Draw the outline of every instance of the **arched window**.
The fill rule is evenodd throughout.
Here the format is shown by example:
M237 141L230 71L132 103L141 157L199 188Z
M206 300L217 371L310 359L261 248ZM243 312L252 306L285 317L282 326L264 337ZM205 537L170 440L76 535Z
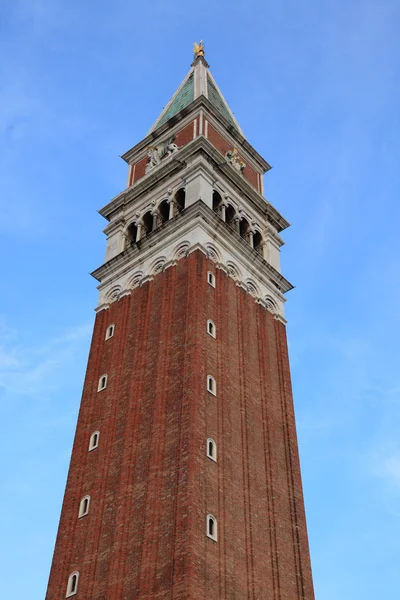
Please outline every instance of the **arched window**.
M247 241L248 239L249 228L250 228L248 221L244 218L243 217L240 221L240 225L239 232L241 237Z
M212 376L208 375L207 378L207 391L214 395L216 395L216 382L214 378Z
M208 320L207 323L207 333L210 335L215 338L216 336L216 328L214 323L212 320Z
M230 204L228 204L226 208L225 215L225 219L226 223L232 227L234 227L234 221L236 214L234 207Z
M178 212L181 212L185 207L185 197L186 193L184 188L181 188L176 192L175 197L176 204Z
M72 573L71 574L68 579L66 595L67 598L77 593L78 588L79 572L76 571Z
M216 519L213 515L209 514L207 516L207 521L206 525L207 529L206 528L207 536L210 538L215 541L217 541L217 521Z
M99 431L94 431L96 432L93 432L90 438L89 445L89 451L90 451L97 448L99 443Z
M209 284L210 285L215 288L215 275L211 272L209 271L207 274L207 280Z
M263 243L262 237L259 231L256 230L253 235L253 247L256 251L262 255L263 254L262 249L262 241Z
M208 440L207 438L207 457L215 461L217 460L217 455L216 444L213 439L209 438Z
M159 207L159 211L161 224L163 224L169 220L169 215L170 207L169 203L165 200L160 203Z
M115 328L114 324L112 324L108 326L106 332L105 340L107 340L112 337L113 337Z
M131 223L128 227L127 231L128 237L128 243L131 245L136 243L137 239L137 233L138 229L136 224L135 223Z
M152 213L149 211L144 214L143 219L143 224L144 234L146 235L150 233L153 229L153 221L154 221Z
M107 375L103 375L99 378L98 387L98 392L104 390L107 386Z
M90 500L90 496L84 496L81 501L80 503L79 510L78 518L80 518L87 515L89 511Z
M222 202L222 198L219 192L215 190L213 192L213 210L219 214L220 210L220 207Z

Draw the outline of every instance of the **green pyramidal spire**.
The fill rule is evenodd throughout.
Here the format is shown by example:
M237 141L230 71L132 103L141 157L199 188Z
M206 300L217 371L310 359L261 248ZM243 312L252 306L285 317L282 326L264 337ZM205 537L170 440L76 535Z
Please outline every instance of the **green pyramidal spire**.
M187 75L159 116L149 133L154 131L189 105L202 95L206 97L217 111L239 132L243 135L241 129L209 70L209 66L204 57L204 46L195 44L195 58Z

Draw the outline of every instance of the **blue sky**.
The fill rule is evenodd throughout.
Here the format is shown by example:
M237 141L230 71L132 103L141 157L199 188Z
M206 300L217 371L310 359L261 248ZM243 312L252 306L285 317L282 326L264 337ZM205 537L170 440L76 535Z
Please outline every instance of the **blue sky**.
M77 415L97 297L95 282L87 273L101 264L105 251L104 220L95 212L126 186L126 167L118 156L142 139L189 69L193 41L203 38L212 72L250 142L275 167L266 177L266 196L291 223L282 256L283 274L297 286L288 296L286 310L295 401L316 596L317 600L397 600L400 595L398 576L400 553L400 386L398 342L400 331L399 221L400 145L399 43L400 5L396 0L302 0L192 2L157 0L145 3L44 0L3 0L0 10L0 239L3 270L0 312L0 398L3 428L0 440L0 561L3 570L2 597L9 599L44 598Z

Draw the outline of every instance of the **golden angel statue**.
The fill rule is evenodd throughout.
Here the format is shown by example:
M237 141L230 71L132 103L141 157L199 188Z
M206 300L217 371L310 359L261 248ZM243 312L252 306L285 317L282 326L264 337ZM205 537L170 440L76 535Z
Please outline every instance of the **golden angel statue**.
M194 56L195 60L197 57L204 57L205 52L204 45L203 41L201 39L199 43L195 42L194 45Z

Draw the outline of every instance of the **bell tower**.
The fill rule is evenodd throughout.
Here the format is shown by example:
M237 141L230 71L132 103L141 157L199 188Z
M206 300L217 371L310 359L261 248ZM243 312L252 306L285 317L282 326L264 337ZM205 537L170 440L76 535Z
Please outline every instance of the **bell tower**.
M57 600L67 597L89 600L314 600L291 387L284 314L284 296L292 287L280 272L281 233L289 224L263 195L263 176L271 167L248 142L210 72L202 43L195 45L195 56L190 71L145 138L122 156L128 166L128 186L99 211L108 222L105 262L92 273L98 282L99 299L82 398L46 599Z

